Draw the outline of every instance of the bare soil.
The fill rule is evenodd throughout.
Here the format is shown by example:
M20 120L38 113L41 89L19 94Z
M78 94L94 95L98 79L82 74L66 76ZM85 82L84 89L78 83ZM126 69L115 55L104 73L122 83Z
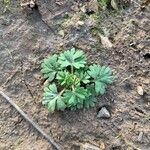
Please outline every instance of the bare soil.
M141 2L137 0L131 3L129 7L121 9L117 12L111 9L100 12L98 20L96 18L96 23L89 23L89 18L93 15L88 15L82 12L80 8L87 3L83 1L78 2L69 0L50 1L46 0L37 1L37 5L36 9L20 8L20 1L13 1L9 11L2 13L4 8L1 0L0 5L0 9L1 13L0 18L0 89L8 95L24 111L48 133L58 143L66 150L78 150L81 144L88 143L99 147L103 150L150 150L150 10L148 6L142 10L140 6ZM40 72L40 66L42 59L51 54L58 53L73 46L82 49L87 55L89 62L94 62L110 66L113 70L116 80L110 87L105 95L98 97L96 108L92 108L88 110L84 110L57 112L53 114L49 113L46 107L42 105L42 94L44 85L44 81ZM0 97L0 150L53 150L54 148L23 119L10 104L8 104L4 98ZM98 30L107 31L109 39L114 44L111 49L104 48L97 33ZM97 113L102 106L106 106L111 113L111 119L101 119L97 118ZM137 86L142 86L144 94L140 96L137 91ZM72 17L76 18L72 24L63 25ZM84 25L78 24L78 18L83 18ZM64 35L60 34L60 30L64 30ZM140 139L140 133L142 136Z

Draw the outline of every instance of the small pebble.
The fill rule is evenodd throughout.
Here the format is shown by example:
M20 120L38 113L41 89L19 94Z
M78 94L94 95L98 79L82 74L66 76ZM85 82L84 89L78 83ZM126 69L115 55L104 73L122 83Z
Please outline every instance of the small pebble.
M97 117L100 118L104 118L106 119L110 118L110 114L108 110L104 107L102 107L100 111L98 113Z
M141 131L138 136L137 141L140 143L142 143L143 136L143 132Z
M142 96L144 93L142 86L137 86L137 90L138 94Z

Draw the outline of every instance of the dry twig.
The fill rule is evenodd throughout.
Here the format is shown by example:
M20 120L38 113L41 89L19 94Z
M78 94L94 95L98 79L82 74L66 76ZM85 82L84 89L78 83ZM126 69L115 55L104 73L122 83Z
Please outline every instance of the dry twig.
M43 135L43 138L44 136L46 140L47 138L48 142L49 142L58 150L62 150L60 146L53 140L53 138L48 135L40 128L38 124L33 121L30 117L21 110L19 106L14 103L13 100L10 99L6 94L1 91L0 90L0 95L8 101L6 102L8 102L18 111L21 116L35 128L39 133Z

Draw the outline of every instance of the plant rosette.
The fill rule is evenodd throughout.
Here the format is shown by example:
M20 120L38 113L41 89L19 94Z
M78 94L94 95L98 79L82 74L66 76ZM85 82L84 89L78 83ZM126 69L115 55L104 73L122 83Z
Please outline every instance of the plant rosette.
M71 48L73 49L65 51L59 55L55 54L44 59L41 65L41 72L42 72L45 79L49 81L49 85L44 88L43 100L42 103L47 106L50 112L54 112L55 110L59 110L63 111L66 107L72 110L77 109L94 107L96 102L96 100L95 96L104 94L106 90L108 85L112 83L114 78L112 74L112 70L108 67L102 66L95 64L88 66L85 55L82 50L76 50L75 48Z

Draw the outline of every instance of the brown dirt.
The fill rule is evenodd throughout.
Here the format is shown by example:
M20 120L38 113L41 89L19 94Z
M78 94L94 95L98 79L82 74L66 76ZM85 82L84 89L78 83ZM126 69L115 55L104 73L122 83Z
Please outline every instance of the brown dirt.
M116 13L111 10L101 12L101 20L94 26L109 31L109 37L113 44L113 49L104 49L100 42L98 37L93 35L92 27L85 23L83 26L76 27L70 26L65 29L65 36L63 37L57 33L62 29L65 18L66 12L71 16L76 15L82 16L84 14L80 12L77 6L81 6L77 2L69 0L64 1L60 1L56 5L55 1L47 2L49 1L37 1L39 7L35 10L21 9L18 1L13 2L11 12L6 12L0 16L0 88L10 97L28 114L50 135L66 150L72 150L79 149L79 145L87 142L97 146L104 144L106 150L113 150L117 149L116 141L119 141L118 150L124 150L135 149L146 150L150 150L150 48L150 10L147 6L145 10L140 10L140 4L137 0L127 8ZM93 61L101 64L108 65L112 68L116 77L116 81L108 90L106 94L98 99L96 108L85 110L57 112L53 114L49 114L47 109L41 104L43 85L44 82L40 72L40 64L43 58L50 54L58 53L62 50L73 46L80 48L84 51L91 62ZM0 150L53 150L52 146L25 121L1 96L0 99ZM111 112L111 118L106 120L96 118L99 108L104 105L107 106ZM137 92L137 86L143 86L144 91L144 95L140 96ZM140 132L144 133L141 141L137 140ZM4 10L1 6L0 11Z

